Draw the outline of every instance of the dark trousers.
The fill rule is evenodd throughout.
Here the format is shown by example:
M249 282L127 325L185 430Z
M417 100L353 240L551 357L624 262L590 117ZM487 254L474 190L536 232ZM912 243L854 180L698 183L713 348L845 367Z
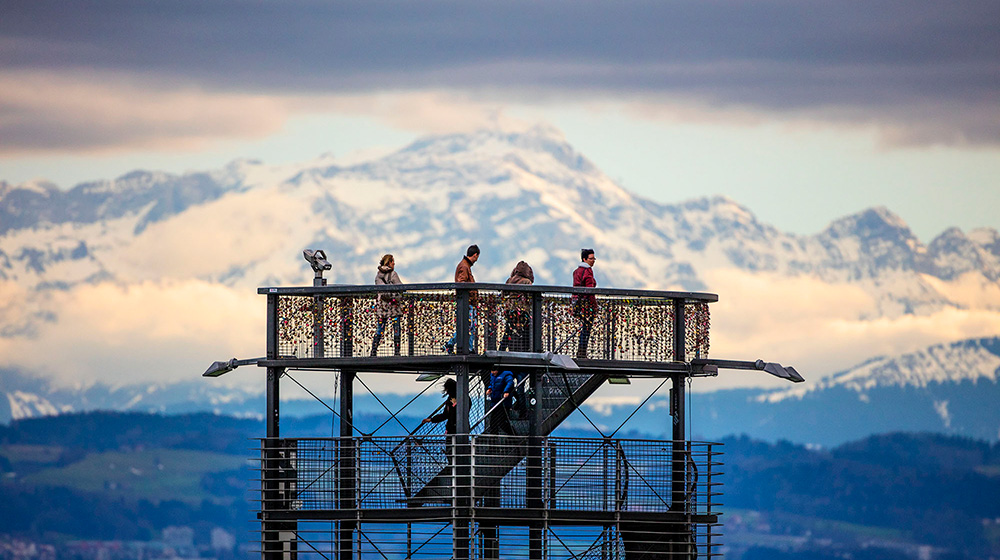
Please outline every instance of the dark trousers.
M499 406L492 411L489 416L489 420L488 433L498 435L502 434L509 435L513 435L513 430L510 422L509 409L503 406Z
M393 335L394 355L399 357L401 345L401 317L385 317L379 319L372 344L371 356L376 356L387 322L391 321L393 328Z
M526 352L530 351L529 321L525 312L518 312L506 314L506 327L499 349L501 351L507 350L519 352Z
M581 317L582 324L579 337L577 356L579 358L586 358L588 350L589 340L591 334L591 330L594 318L593 315L585 315Z

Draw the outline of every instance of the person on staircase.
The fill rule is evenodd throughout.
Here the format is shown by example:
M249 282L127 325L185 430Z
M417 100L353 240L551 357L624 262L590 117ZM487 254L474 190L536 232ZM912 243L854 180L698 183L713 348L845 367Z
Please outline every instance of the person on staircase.
M511 371L504 371L494 368L491 372L490 383L486 391L486 395L489 401L489 421L486 433L513 435L513 431L510 421L510 416L512 404L512 396L514 388L514 377Z
M455 434L457 425L456 421L457 399L456 380L449 378L445 380L443 392L447 397L442 410L440 413L423 419L422 423L436 423L445 422L445 435L451 435Z

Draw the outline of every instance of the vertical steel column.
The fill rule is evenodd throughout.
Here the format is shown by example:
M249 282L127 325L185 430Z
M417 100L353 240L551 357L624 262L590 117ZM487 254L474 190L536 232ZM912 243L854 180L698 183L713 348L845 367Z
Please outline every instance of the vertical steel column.
M471 546L471 523L473 500L472 485L470 428L469 369L467 364L462 363L455 366L457 403L456 410L456 432L451 447L453 454L450 460L453 467L452 492L453 560L463 560L470 558ZM468 301L468 292L466 292L464 312L467 321ZM463 316L462 305L459 305L459 319ZM458 343L462 344L461 334ZM468 331L466 328L466 341Z
M352 371L342 371L340 387L340 431L338 460L339 466L338 487L339 497L338 510L357 510L355 501L357 480L357 469L353 436L353 386L356 373ZM338 533L338 559L343 560L352 560L354 552L354 531L356 527L356 521L340 521L340 529Z
M279 438L280 403L279 380L284 371L282 368L267 368L266 393L266 409L265 413L266 423L266 438ZM267 294L266 339L266 359L276 359L278 355L278 294Z
M543 399L545 392L543 373L537 369L533 369L529 376L534 403L529 403L531 407L529 415L529 444L526 468L526 505L528 510L538 512L538 518L541 520L544 506L543 495L542 451L544 438L540 432L544 420L543 411ZM533 291L531 300L532 306L531 318L532 334L531 351L536 352L543 352L543 293ZM543 559L544 533L544 525L540 522L533 522L529 527L529 560L538 560Z
M671 411L673 423L672 436L672 510L681 511L686 509L685 501L686 469L685 420L686 416L685 403L685 376L681 374L674 374L670 377L672 381L671 402ZM673 329L674 335L673 347L674 361L686 362L685 319L685 302L683 298L673 299L674 315Z
M279 508L280 500L279 482L277 476L279 460L278 423L279 380L281 368L267 368L266 391L266 437L263 442L261 470L262 498L260 517L261 521L261 547L263 560L280 560L284 557L280 531L282 527L282 522L271 521L272 512Z
M284 372L283 368L268 367L266 376L266 436L263 447L262 468L261 546L263 560L292 560L296 558L297 544L294 537L297 526L296 521L272 521L271 516L272 512L283 508L283 504L287 504L287 494L290 486L289 481L281 481L283 460L279 426L280 414L280 378ZM268 294L267 303L267 311L266 356L270 359L276 358L278 353L277 318L278 298L277 294Z
M538 560L543 559L543 546L544 526L542 522L544 506L543 495L544 490L543 453L544 438L540 431L544 420L543 411L544 380L543 373L537 369L533 369L529 375L534 397L529 416L529 433L526 463L526 476L525 503L528 511L534 513L535 520L529 526L529 560ZM540 327L536 329L535 343L540 346L541 331ZM540 313L533 314L536 324L540 324Z

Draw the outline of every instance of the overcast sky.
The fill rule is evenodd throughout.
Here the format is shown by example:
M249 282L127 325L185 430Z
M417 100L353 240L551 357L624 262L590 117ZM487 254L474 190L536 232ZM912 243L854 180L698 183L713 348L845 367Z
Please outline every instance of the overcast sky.
M925 242L949 226L1000 228L1000 75L1000 3L995 0L917 1L594 1L418 2L286 0L59 1L51 0L2 0L0 12L0 179L15 183L44 177L68 188L80 181L111 178L140 167L178 172L217 167L236 157L256 157L272 163L309 159L321 153L397 147L424 134L469 129L505 118L547 122L563 130L570 142L626 188L666 203L715 193L729 195L781 230L814 234L835 218L881 204L899 214Z

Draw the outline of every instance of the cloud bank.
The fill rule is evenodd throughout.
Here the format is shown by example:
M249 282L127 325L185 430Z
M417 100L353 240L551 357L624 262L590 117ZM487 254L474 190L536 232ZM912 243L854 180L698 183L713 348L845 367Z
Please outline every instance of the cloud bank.
M264 331L264 301L252 290L195 280L143 280L126 286L109 283L81 285L64 292L53 292L45 307L59 310L58 318L25 335L0 337L0 366L36 371L60 384L104 382L112 386L196 379L212 360L263 355ZM725 296L712 306L712 358L750 360L759 358L795 366L811 383L876 356L890 356L914 351L943 342L995 335L1000 332L1000 311L947 308L926 316L906 315L894 318L860 319L875 303L856 286L829 284L809 277L783 278L765 273L750 273L733 269L707 271L706 278ZM696 385L697 391L737 387L785 387L788 383L757 372L724 372L716 379L702 379ZM421 385L400 385L392 380L374 380L381 389L403 393L420 391ZM0 295L23 303L26 295L9 283L0 283ZM601 395L611 398L634 399L633 391L610 388Z
M107 0L84 3L18 0L6 3L0 25L0 80L7 84L25 75L38 76L39 99L24 99L25 88L0 88L0 150L102 147L119 134L121 144L132 139L127 129L160 129L160 136L179 139L218 135L250 135L273 129L287 100L304 96L355 98L376 93L460 92L472 100L547 102L621 100L732 111L878 127L887 141L898 143L997 144L1000 139L1000 4L992 0L965 0L954 3L919 0L832 1L768 0L752 2L685 0L671 2L519 1L486 4L447 0L417 3L365 0L330 3L306 1L181 0L165 3ZM135 90L110 95L131 127L70 128L69 138L60 140L44 107L57 107L57 116L70 118L74 108L95 106L107 76L134 84ZM95 90L56 89L43 82L97 74ZM150 116L160 104L176 115Z

